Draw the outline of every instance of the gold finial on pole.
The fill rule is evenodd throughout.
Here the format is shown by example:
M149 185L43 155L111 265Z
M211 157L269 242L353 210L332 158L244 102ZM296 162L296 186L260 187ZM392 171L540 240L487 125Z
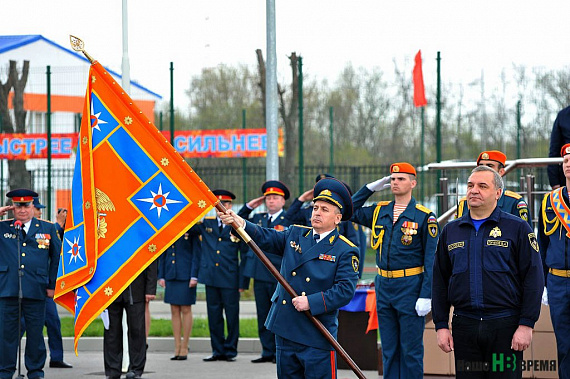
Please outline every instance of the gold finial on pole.
M71 35L70 36L70 40L71 46L74 51L82 52L88 60L92 63L95 61L84 49L84 42L79 38L75 36Z

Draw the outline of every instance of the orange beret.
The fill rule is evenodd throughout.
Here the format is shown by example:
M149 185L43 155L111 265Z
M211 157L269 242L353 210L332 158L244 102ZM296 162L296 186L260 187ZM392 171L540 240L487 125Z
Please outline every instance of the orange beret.
M561 157L564 157L565 155L570 153L570 143L567 144L566 144L561 148L561 152L560 153Z
M405 162L398 162L400 163L395 163L390 166L390 173L404 173L408 174L417 175L416 172L415 168L410 164Z
M504 166L506 162L506 155L503 153L499 151L495 150L490 150L492 151L484 151L480 153L477 159L477 163L478 165L481 160L488 160L495 161L500 163Z

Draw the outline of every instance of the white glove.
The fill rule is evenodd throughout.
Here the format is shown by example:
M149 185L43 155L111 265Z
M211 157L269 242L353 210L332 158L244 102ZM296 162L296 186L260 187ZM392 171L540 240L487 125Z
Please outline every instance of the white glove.
M542 301L541 299L543 305L547 306L549 305L548 302L548 296L547 289L545 286L544 289L542 296Z
M428 314L431 310L431 299L425 298L418 298L415 307L416 313L417 311L418 316L422 317Z
M101 318L103 322L103 325L105 330L109 330L109 318L108 311L106 308L101 314Z
M391 176L387 176L373 182L366 184L366 186L370 191L377 192L390 187Z

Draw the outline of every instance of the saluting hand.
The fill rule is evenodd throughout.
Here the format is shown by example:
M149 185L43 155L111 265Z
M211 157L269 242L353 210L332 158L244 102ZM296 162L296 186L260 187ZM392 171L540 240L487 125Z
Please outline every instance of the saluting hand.
M254 209L263 204L265 200L265 196L261 196L261 197L256 198L247 203L247 206L252 209Z
M312 200L314 198L313 193L313 189L311 189L305 192L298 198L300 202L301 201L304 202Z
M0 207L0 216L4 216L9 211L14 209L15 207L12 205L8 206L4 206Z

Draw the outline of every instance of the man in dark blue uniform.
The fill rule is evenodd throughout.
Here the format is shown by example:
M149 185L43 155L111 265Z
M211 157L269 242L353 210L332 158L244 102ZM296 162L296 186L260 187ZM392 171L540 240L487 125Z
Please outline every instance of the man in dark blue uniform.
M245 261L243 274L245 278L254 278L254 292L256 304L258 331L262 347L262 356L251 361L254 363L275 362L275 336L264 325L271 306L271 299L277 284L276 280L255 255L249 250ZM271 180L264 183L261 188L263 196L252 200L243 206L238 213L240 217L247 219L253 223L263 227L268 227L280 231L284 230L288 223L285 217L284 205L290 194L289 190L285 184L276 180ZM264 252L275 267L279 270L281 266L281 256L270 252ZM251 211L264 203L268 211L255 214L250 217Z
M551 135L549 153L549 157L553 158L557 158L562 147L566 144L570 142L570 107L566 107L559 112L553 124ZM566 178L561 165L557 164L548 166L548 175L550 184L553 190L566 185Z
M310 221L312 214L312 209L313 189L310 189L293 200L284 217L287 221L287 225L295 224L307 226L311 226ZM362 275L362 271L364 267L364 259L366 251L366 236L361 226L349 221L342 221L338 226L339 232L352 242L359 247L359 259L362 263L360 266L359 279ZM318 174L315 179L315 183L324 178L333 178L333 176L329 174ZM351 195L353 194L349 186L344 183ZM308 206L303 207L305 202L309 202Z
M244 242L230 233L231 227L224 226L216 216L206 217L202 222L197 224L191 229L191 233L199 233L202 239L198 277L198 281L206 285L206 295L209 326L212 350L212 355L202 359L206 361L235 361L237 354L237 349L239 334L239 304L240 294L239 290L242 286L239 254L243 257L248 249ZM235 195L229 191L220 189L212 191L227 209L231 209ZM228 333L225 338L223 312L225 312Z
M46 297L46 307L45 324L47 332L50 355L50 359L49 368L71 368L73 366L63 360L64 356L61 329L61 324L56 305L53 298ZM42 209L46 209L45 205L41 204L38 197L34 197L33 201L34 209L34 216L37 220L42 218ZM58 234L61 240L64 231L60 234L58 230ZM54 223L57 232L57 226L60 224ZM23 323L23 328L25 331L25 326Z
M570 378L570 250L570 203L568 195L568 187L570 183L570 143L562 147L560 154L563 158L563 170L566 177L566 185L556 189L544 196L539 214L538 234L545 279L545 287L543 293L543 303L550 306L550 313L557 343L559 374L560 378Z
M271 251L283 256L281 273L299 296L292 299L282 286L278 285L272 297L272 305L265 326L276 335L277 352L277 373L279 378L336 378L336 355L331 345L303 312L309 310L327 329L336 339L338 324L338 309L349 303L354 294L358 277L358 250L354 244L338 233L336 226L343 220L348 220L352 213L352 202L348 191L342 183L335 179L324 179L316 184L312 221L313 228L294 225L283 231L278 231L248 222L231 211L226 214L218 214L225 224L235 223L244 228L264 251Z
M371 242L373 249L377 250L376 263L378 271L375 281L378 321L382 347L384 378L421 378L423 374L423 334L425 326L425 316L431 310L431 275L438 232L438 225L434 213L416 202L411 192L416 185L416 169L408 163L393 163L390 168L391 175L364 186L353 196L355 211L352 220L372 229ZM389 181L392 189L394 201L382 201L370 206L363 206L367 199L376 191L382 190Z
M498 202L498 207L502 210L506 212L519 217L528 222L532 229L532 219L529 213L528 206L526 202L521 195L515 192L504 190L502 195ZM505 173L505 165L507 157L504 153L494 150L489 151L484 151L480 153L477 159L477 165L490 167L498 173L502 177ZM457 212L457 218L461 218L468 208L466 196L459 201Z
M455 351L456 378L522 378L521 364L524 350L530 346L534 324L538 320L543 283L543 275L537 239L529 225L520 218L504 212L497 206L503 187L502 179L498 173L489 167L479 166L472 171L467 184L467 197L469 212L445 226L439 238L433 271L433 319L437 332L438 345L445 352ZM452 324L453 336L449 329L450 306L454 307Z
M46 297L53 298L58 267L61 242L53 224L47 221L39 220L34 217L33 197L38 197L37 193L27 189L18 189L8 192L6 196L12 199L14 206L0 207L0 215L4 215L9 210L14 210L14 219L0 221L0 293L0 378L12 378L16 368L19 336L19 276L21 280L21 311L27 327L26 340L25 363L28 378L37 378L44 377L43 369L46 357L43 329L45 322ZM15 230L19 223L21 230Z

